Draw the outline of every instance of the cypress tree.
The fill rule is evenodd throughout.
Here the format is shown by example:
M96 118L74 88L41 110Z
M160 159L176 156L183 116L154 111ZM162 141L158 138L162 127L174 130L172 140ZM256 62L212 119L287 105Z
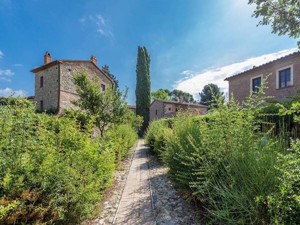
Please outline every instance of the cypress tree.
M149 123L149 109L151 98L150 90L151 86L150 77L150 57L147 51L146 47L142 47L138 46L137 62L136 69L136 88L135 92L136 96L136 114L143 117L143 124L141 128L141 132L143 133L146 129Z

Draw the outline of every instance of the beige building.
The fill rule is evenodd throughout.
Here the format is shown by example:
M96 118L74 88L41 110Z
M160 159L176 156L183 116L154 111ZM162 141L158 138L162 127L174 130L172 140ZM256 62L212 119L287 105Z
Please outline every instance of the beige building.
M35 92L34 101L35 101L37 110L52 110L58 113L62 113L64 109L68 109L73 107L71 101L76 100L79 98L78 94L76 92L76 87L73 82L74 75L81 71L86 71L91 79L96 75L99 79L99 86L104 92L106 88L114 85L114 81L97 66L97 60L95 56L92 56L90 60L58 60L52 61L50 53L46 52L44 56L44 65L34 69L32 71L35 75Z
M268 87L264 90L267 96L272 96L274 100L283 101L290 97L295 95L297 91L300 87L300 52L296 52L289 55L267 63L262 65L227 78L225 80L229 82L229 95L233 94L235 100L241 103L241 102L245 101L247 97L249 97L250 93L258 91L258 87L262 84L263 80L268 76L267 82L264 86Z
M172 101L159 100L155 100L151 103L150 108L150 121L158 119L171 117L175 116L177 112L182 111L187 111L193 114L198 115L206 114L208 110L209 107L204 105L199 104L185 103L182 101L178 102Z

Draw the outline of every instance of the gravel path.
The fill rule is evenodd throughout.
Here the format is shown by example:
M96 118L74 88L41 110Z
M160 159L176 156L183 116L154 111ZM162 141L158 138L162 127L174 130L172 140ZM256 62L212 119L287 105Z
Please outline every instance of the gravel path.
M140 140L136 149L132 157L121 164L121 170L115 172L115 182L113 187L108 191L106 199L103 202L102 212L98 218L93 220L84 222L82 225L106 225L111 224L150 225L154 224L161 225L198 225L196 217L196 212L193 206L186 202L174 188L167 175L168 170L159 163L154 156L148 154L149 149L144 145L144 141Z
M149 168L153 201L154 208L156 216L157 225L198 225L197 220L197 214L194 207L189 203L183 199L179 193L175 190L172 184L167 175L168 169L162 166L157 160L155 156L149 156Z

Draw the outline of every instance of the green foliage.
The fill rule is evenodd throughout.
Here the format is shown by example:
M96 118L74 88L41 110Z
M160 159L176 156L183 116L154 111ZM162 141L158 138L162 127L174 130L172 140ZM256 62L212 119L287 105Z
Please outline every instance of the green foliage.
M169 97L168 92L167 92L163 89L158 89L157 91L151 92L151 96L153 100L169 100Z
M120 96L120 93L116 90L112 88L108 87L105 92L100 90L100 84L99 80L95 77L93 78L94 80L89 79L87 72L82 71L77 74L74 79L74 82L77 87L77 92L81 98L73 103L77 106L89 117L93 118L95 124L99 129L102 137L103 136L105 129L109 126L113 124L120 124L124 122L124 116L127 112L129 110L125 101L127 92L122 96Z
M281 136L273 137L270 129L262 130L261 125L264 121L261 115L263 111L259 106L266 104L256 94L242 107L232 101L225 105L221 104L212 110L210 114L203 116L193 116L181 115L173 119L171 129L163 120L153 122L150 126L146 138L148 143L154 151L158 153L162 160L169 168L169 175L178 189L190 195L202 207L205 224L295 224L299 219L299 152L300 146L298 142L292 146L292 150L288 154L282 149L286 148L285 142L280 140Z
M137 139L137 135L136 131L131 125L127 124L123 124L115 127L106 133L103 138L103 142L108 143L110 143L110 149L114 149L113 150L115 154L115 164L118 165L120 164L121 160L128 157L129 151L131 148L135 143Z
M220 88L215 84L210 83L210 84L204 86L202 91L203 92L199 93L201 99L200 103L204 105L211 106L217 106L218 104L218 99L223 102L224 102L224 98L223 94L225 93L221 92Z
M114 74L111 73L108 65L104 64L106 65L102 66L102 71L108 75L114 82L114 87L117 91L119 88L119 82Z
M128 124L134 129L137 133L138 131L142 125L143 121L143 118L140 116L135 115L134 111L128 110L124 116L123 114L124 120L125 122L126 120L126 124Z
M0 97L0 107L3 106L12 105L16 105L22 107L20 106L25 107L29 107L33 104L30 101L20 97L14 98L16 97Z
M195 101L192 95L186 92L179 90L175 89L172 91L171 91L167 89L158 89L158 90L151 93L152 99L155 100L166 100L179 101L179 98L182 97L184 102L189 103L194 103Z
M192 95L186 92L179 90L175 89L169 93L169 95L171 99L171 100L175 101L179 101L180 96L184 97L183 98L183 101L189 103L194 103L195 101Z
M287 34L291 37L296 38L300 38L300 2L297 0L249 0L248 3L251 4L256 4L256 9L252 15L257 18L262 16L262 18L258 25L266 25L271 24L272 28L272 32L279 35L283 35Z
M286 154L279 154L278 159L276 166L275 166L279 174L278 178L278 183L277 190L268 197L270 212L272 218L273 224L298 224L300 220L300 170L300 145L299 141L293 141L291 149L290 148Z
M150 70L150 57L147 51L146 47L140 47L139 45L138 50L137 58L136 73L136 88L135 92L136 96L136 113L137 115L142 117L143 119L143 124L141 130L143 132L145 131L148 126L149 122L149 108L151 100L150 89L151 91Z
M145 140L148 145L153 152L158 155L158 156L161 160L165 151L166 143L166 138L172 136L172 130L170 127L170 119L162 119L164 120L160 120L152 121L149 126L147 130L146 138Z
M128 150L133 144L136 139L135 131L128 125L117 126L103 139L92 139L89 129L82 129L76 115L72 117L58 117L35 113L35 107L24 100L16 99L15 103L0 107L0 224L76 224L85 219L92 216L96 205L103 197L105 189L111 184L116 160L116 152L122 146L122 158L126 156Z

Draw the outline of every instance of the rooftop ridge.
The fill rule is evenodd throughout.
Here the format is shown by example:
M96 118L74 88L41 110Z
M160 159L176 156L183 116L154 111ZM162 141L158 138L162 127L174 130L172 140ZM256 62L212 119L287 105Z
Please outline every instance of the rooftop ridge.
M260 69L260 68L273 63L277 61L282 60L286 58L288 58L298 54L300 54L300 53L299 49L298 51L291 53L285 56L283 56L281 57L268 62L260 65L258 66L256 66L251 69L249 69L239 73L233 75L225 78L224 81L228 81L230 79L244 74L250 71L254 71L258 69Z

